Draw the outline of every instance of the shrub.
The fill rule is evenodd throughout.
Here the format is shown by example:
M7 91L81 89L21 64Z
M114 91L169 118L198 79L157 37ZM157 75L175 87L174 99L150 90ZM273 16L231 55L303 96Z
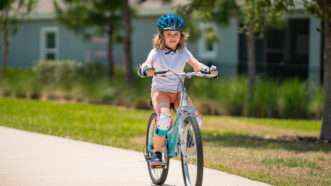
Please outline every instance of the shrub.
M79 74L81 70L82 66L82 64L78 62L69 60L64 60L62 61L39 61L33 68L33 70L36 74L36 81L44 85L46 85L52 87L52 88L57 87L64 90L68 90L72 89L72 85L78 80L79 80Z
M223 82L221 86L222 91L220 95L221 95L221 102L225 104L224 105L228 113L235 115L240 115L243 113L243 109L244 109L247 96L247 80L241 77L239 77L241 78L228 80Z
M6 71L0 79L0 94L5 96L28 97L38 99L43 91L43 98L69 100L79 100L90 101L96 103L109 103L117 105L146 109L150 107L148 102L150 94L150 87L151 79L144 79L136 78L133 85L128 85L125 80L123 69L117 69L115 78L110 79L108 76L107 66L100 64L83 64L73 61L40 61L33 67L33 71L26 69L10 69ZM256 84L255 95L254 99L247 103L247 96L248 94L246 77L241 77L234 79L223 79L211 80L198 78L186 81L186 86L195 106L204 114L221 114L242 115L245 111L249 116L266 117L278 117L291 118L308 117L321 118L323 99L323 89L319 88L309 93L307 83L296 80L286 80L281 82L277 82L272 79L257 79Z
M146 97L138 97L134 99L132 105L134 108L141 109L148 109L148 110L152 109L152 107L150 103L150 100Z
M194 102L194 104L198 111L202 114L217 115L221 115L228 114L226 110L222 105L212 101L208 100L203 101L199 100L199 101Z
M250 103L248 106L249 106L248 111L250 116L264 117L268 117L277 116L278 112L277 111L277 102L278 94L277 87L279 86L275 81L268 79L261 79L256 82L256 84L254 98Z
M278 109L278 110L281 117L290 118L306 117L308 114L308 110L309 96L308 92L307 83L301 82L298 80L288 80L290 81L286 81L280 86L279 90Z
M35 81L34 83L34 74L31 70L25 69L6 69L1 78L0 79L0 92L2 92L2 95L8 96L13 95L11 96L22 97L28 97L30 93L31 94L34 94L39 91L40 87Z
M324 97L323 93L323 89L324 88L320 87L314 90L313 90L311 98L309 104L308 108L309 112L309 115L314 118L319 119L322 117L323 103L323 97Z
M108 70L108 66L104 64L98 63L86 63L81 66L79 73L82 78L86 81L91 82L97 81L100 79L107 77Z
M214 99L219 97L218 90L219 87L217 86L221 85L220 81L218 80L214 81L203 79L193 79L193 80L185 82L185 84L192 96L202 99Z

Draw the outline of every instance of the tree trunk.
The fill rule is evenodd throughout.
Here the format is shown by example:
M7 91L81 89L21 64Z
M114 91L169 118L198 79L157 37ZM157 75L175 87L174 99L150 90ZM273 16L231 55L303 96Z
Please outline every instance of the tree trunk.
M109 26L108 33L108 64L109 76L111 79L114 75L114 70L115 66L114 64L113 47L113 33L112 26Z
M325 38L324 55L324 99L323 114L322 125L320 133L320 138L323 139L327 140L331 140L331 19L330 21L331 15L330 17L331 12L324 12L329 15L324 20L324 26L325 24L324 33ZM329 2L329 7L331 6Z
M131 44L131 34L132 30L131 23L131 18L129 4L128 0L125 0L124 3L124 11L123 9L124 15L124 27L125 31L124 46L124 60L126 79L128 83L128 84L132 84L133 77L132 66Z
M254 99L255 86L256 76L256 64L255 45L255 39L254 32L253 32L250 30L248 30L246 34L247 53L248 59L248 80L249 78L248 85L248 93L247 104L248 112L249 112L251 104Z

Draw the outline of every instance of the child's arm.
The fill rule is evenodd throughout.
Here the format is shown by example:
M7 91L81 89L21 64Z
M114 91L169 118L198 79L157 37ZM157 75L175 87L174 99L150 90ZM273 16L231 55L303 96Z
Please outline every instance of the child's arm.
M138 71L138 75L145 77L152 77L154 74L154 69L152 65L152 61L150 60L146 60L141 66L140 64Z
M209 73L209 68L208 66L204 64L199 62L196 58L192 56L187 63L191 66L192 66L193 70L196 72L202 71L203 72Z

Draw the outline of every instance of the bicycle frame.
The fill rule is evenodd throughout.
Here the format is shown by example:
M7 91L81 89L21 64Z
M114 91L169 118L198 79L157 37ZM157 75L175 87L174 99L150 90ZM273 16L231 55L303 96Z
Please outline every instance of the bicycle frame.
M184 84L185 77L180 76L175 73L172 73L175 75L179 78L182 90L181 89L180 98L180 102L176 112L176 121L166 135L166 143L167 153L170 159L171 158L177 156L178 153L177 153L180 148L176 148L181 144L180 141L180 135L184 126L184 122L185 118L190 117L188 116L195 117L195 109L193 106L189 106L187 98L188 98L186 90ZM151 145L148 145L148 151L152 151L152 148L153 144L149 144ZM154 140L149 140L152 141Z
M164 183L167 177L169 168L169 159L174 157L180 154L183 176L185 185L193 185L191 184L202 185L203 175L203 148L201 139L201 135L199 131L199 124L196 118L196 111L193 105L189 105L188 96L184 85L184 81L186 78L190 78L194 76L203 77L208 77L212 78L217 77L218 73L210 73L207 75L200 72L177 73L170 70L165 71L155 72L154 75L164 77L171 75L175 75L179 79L180 91L179 105L176 111L176 121L166 134L166 151L162 154L164 155L163 162L160 167L152 167L150 160L153 152L153 141L152 137L156 135L155 133L156 123L151 123L156 121L156 113L152 114L148 122L147 135L146 137L147 147L144 151L148 166L150 176L154 184L160 185ZM192 173L189 166L191 157L190 150L196 150L194 155L196 163L196 172ZM191 177L193 174L192 178L194 182L192 182ZM162 169L155 169L160 168Z

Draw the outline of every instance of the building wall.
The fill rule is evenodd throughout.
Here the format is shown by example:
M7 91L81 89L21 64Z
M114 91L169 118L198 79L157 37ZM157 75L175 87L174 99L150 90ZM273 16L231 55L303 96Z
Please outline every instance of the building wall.
M234 18L232 18L229 23L230 24L226 27L219 27L219 34L220 40L218 49L216 62L220 65L221 73L225 75L233 75L231 76L237 75L237 71L239 60L239 33L238 35L239 30L238 26L239 26L238 20Z
M319 19L315 17L311 16L310 18L309 35L310 35L309 40L309 73L308 78L310 82L310 85L316 85L320 84L320 79L321 59L321 34L317 29L321 27L321 23Z
M18 27L18 31L11 37L9 59L9 65L12 67L24 67L22 68L30 67L37 61L40 59L41 53L41 32L42 28L58 28L59 32L58 39L59 43L58 59L74 59L78 61L84 61L84 57L85 49L88 43L82 39L82 37L75 33L67 29L55 21L51 20L35 20L31 21L24 21L20 23ZM2 51L0 56L1 58L0 60L2 64Z
M18 28L18 32L17 32L12 36L10 40L9 59L9 64L10 66L19 67L27 67L31 66L33 61L37 60L39 57L39 50L40 38L39 33L38 31L41 25L41 23L35 22L32 22L28 23L23 23L19 24ZM1 52L1 64L2 62L2 50Z
M59 59L73 59L82 62L84 62L86 57L86 50L89 46L91 44L82 37L84 36L79 35L79 34L67 29L63 25L57 24L59 28L59 38L60 42L59 53Z
M59 31L59 51L58 59L71 59L83 62L98 62L107 63L107 37L103 37L97 36L88 41L79 34L67 29L54 20L34 20L23 21L19 24L18 31L11 39L9 62L10 66L17 67L31 67L35 61L40 60L40 55L41 39L40 34L43 27L57 27ZM217 53L215 58L210 61L220 67L221 73L227 76L236 76L238 69L239 47L238 20L232 18L228 26L218 26L217 29L220 40L217 44ZM158 17L149 15L138 17L133 19L132 48L132 59L134 64L143 63L152 47L152 39L156 32L156 28L155 23ZM320 75L320 40L321 34L316 30L320 25L320 20L314 17L310 17L309 62L309 79L314 82L317 82ZM209 61L201 58L199 47L199 42L196 40L188 43L188 47L194 56L206 64ZM119 64L123 62L123 46L117 42L114 46L114 53L115 61ZM2 51L1 49L0 61L2 64Z
M86 40L79 34L69 30L54 20L47 20L32 20L22 21L19 25L17 33L12 37L9 60L12 67L31 67L34 63L40 59L41 35L42 28L56 27L58 30L59 44L58 59L73 59L82 62L86 61L107 63L107 38L104 36L97 36L89 41ZM220 39L218 46L217 55L213 62L219 65L224 73L232 74L236 74L238 59L238 27L236 19L231 19L230 24L226 27L218 27L218 32ZM138 17L133 19L132 47L133 63L138 64L144 61L152 47L152 40L157 31L155 24L158 16L146 16L142 17ZM116 63L122 63L124 54L122 44L116 43L114 45L114 56ZM204 62L208 62L200 58L199 54L197 41L188 42L188 47L196 58L200 59Z
M133 31L132 38L133 62L137 64L140 63L144 62L149 52L152 48L152 41L154 36L157 32L156 25L156 21L158 17L154 16L150 16L146 17L139 17L135 19L132 21L133 25Z

